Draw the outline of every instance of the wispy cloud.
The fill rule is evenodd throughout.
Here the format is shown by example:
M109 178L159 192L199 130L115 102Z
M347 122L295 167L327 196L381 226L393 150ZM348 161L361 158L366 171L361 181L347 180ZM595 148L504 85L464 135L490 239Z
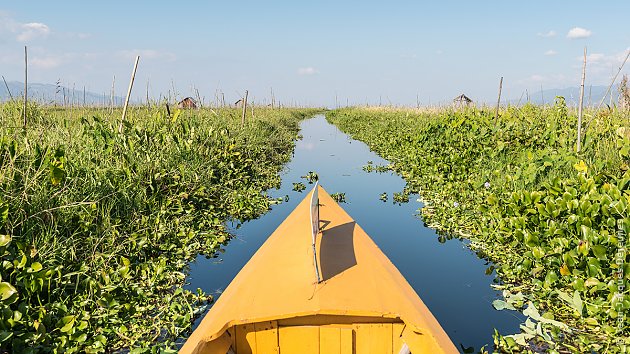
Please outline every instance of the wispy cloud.
M626 50L611 54L597 53L592 53L587 55L587 60L588 70L597 77L608 77L612 69L620 66L625 58L630 48L627 48ZM574 66L576 68L581 68L583 59L583 56L576 56L575 58L576 62Z
M47 37L50 33L50 28L46 24L34 22L32 23L27 23L20 25L21 29L17 35L16 39L22 42L26 42L38 38L43 38Z
M15 40L21 42L27 42L36 39L44 38L48 37L51 32L50 27L44 23L36 22L23 23L16 20L7 13L0 11L0 40Z
M551 50L547 50L544 54L546 56L553 56L557 54L558 54L557 51L550 49Z
M297 74L303 76L307 76L314 75L319 73L319 71L313 67L309 66L310 67L298 68Z
M35 57L30 60L29 63L32 66L41 69L50 69L58 67L63 63L63 58L59 57L51 56L47 56L43 57Z
M538 33L537 35L541 37L549 38L554 37L557 35L557 32L553 30L550 30L550 31L542 33Z
M571 29L568 32L566 37L570 39L582 39L590 37L592 33L590 30L583 28L579 27L575 27Z

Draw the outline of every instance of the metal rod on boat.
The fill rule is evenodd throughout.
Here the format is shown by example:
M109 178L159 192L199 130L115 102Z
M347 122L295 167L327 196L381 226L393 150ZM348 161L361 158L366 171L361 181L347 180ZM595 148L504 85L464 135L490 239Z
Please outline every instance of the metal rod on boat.
M313 190L311 197L310 210L311 222L312 238L312 242L314 262L315 271L317 280L317 284L321 282L321 279L318 267L316 247L316 237L319 232L319 211L318 188L318 181L317 181Z

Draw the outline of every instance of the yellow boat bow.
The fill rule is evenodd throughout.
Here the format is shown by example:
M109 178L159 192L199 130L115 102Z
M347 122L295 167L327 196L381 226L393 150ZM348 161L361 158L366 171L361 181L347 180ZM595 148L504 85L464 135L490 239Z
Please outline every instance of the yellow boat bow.
M210 354L243 353L360 353L459 353L435 318L397 269L362 229L320 186L316 186L258 250L225 290L181 349L180 353ZM315 247L313 247L313 226L311 219L315 222ZM310 199L314 200L316 210L312 211Z

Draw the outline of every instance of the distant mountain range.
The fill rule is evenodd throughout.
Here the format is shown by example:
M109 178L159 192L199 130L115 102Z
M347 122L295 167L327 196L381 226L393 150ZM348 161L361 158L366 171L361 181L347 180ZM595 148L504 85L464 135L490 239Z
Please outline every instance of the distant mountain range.
M74 99L74 104L80 105L84 103L84 94L83 89L75 89L74 91L70 88L53 84L31 83L28 87L29 98L43 103L50 104L56 103L60 105L64 104L64 93L65 95L65 102L68 106ZM544 89L541 91L523 93L521 97L508 99L507 103L514 105L527 103L528 101L535 104L553 104L556 96L563 96L568 106L577 106L579 102L579 95L580 91L579 86L559 89ZM585 106L597 106L604 96L608 87L606 86L585 86L584 102ZM10 96L4 83L0 81L0 102L6 101L10 99L11 95L15 98L23 96L24 83L13 81L7 82L11 94ZM105 96L89 91L85 91L85 104L90 105L110 105L110 96L108 92ZM612 102L616 105L618 98L617 84L611 89L612 95ZM124 101L124 97L118 96L114 97L116 105L122 105ZM610 103L610 96L609 94L604 103ZM488 103L489 104L496 104L497 101Z
M513 104L522 104L526 103L529 95L529 102L536 104L553 104L556 96L561 96L565 98L567 105L572 106L577 106L579 103L580 87L568 87L570 88L554 89L545 89L534 92L525 93L519 98L515 98L508 100L508 103ZM584 93L584 106L597 106L600 102L606 93L608 86L585 86ZM618 100L618 93L617 84L611 88L613 104L616 104ZM610 104L610 93L603 104Z
M73 101L75 105L81 105L85 103L87 105L110 105L111 97L109 93L104 96L90 91L85 91L85 97L83 89L73 89L53 84L28 83L28 93L29 99L33 99L39 102L49 104L55 103L60 105L65 103L69 106ZM24 83L12 81L5 83L0 80L0 102L6 101L11 98L22 97L24 89ZM114 98L116 105L122 105L124 101L124 97L116 96ZM7 85L10 92L7 89Z

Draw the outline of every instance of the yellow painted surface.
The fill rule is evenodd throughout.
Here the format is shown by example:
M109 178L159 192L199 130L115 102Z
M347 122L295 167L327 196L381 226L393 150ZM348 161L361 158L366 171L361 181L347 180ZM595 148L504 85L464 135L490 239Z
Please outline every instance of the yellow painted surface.
M380 324L359 324L355 326L356 344L356 354L392 354L392 323L382 323Z
M310 192L259 249L226 289L182 348L179 353L215 353L219 338L229 327L268 321L279 321L280 353L285 354L282 341L283 321L298 318L312 318L314 325L325 325L319 319L329 316L372 317L405 323L404 339L414 353L457 353L457 350L437 321L405 279L355 221L319 186L320 214L320 226L324 228L317 238L318 262L323 281L317 284L313 259L309 204ZM239 342L237 329L236 353L249 353L246 344ZM400 349L392 349L393 327L390 326L390 351ZM362 342L356 337L358 346ZM247 344L249 339L245 330Z
M256 345L257 353L278 353L278 327L277 322L273 321L266 321L268 322L255 323L256 335Z
M353 354L353 332L352 328L329 327L323 326L320 329L320 353L343 354Z
M251 354L256 352L256 333L254 324L243 324L245 325L236 326L236 349L237 353L242 354Z
M297 326L293 327L279 327L279 342L281 350L281 354L319 354L319 331L320 327L316 326Z
M392 326L392 352L396 354L397 353L399 353L403 345L402 334L404 328L404 324L402 323L393 323Z

